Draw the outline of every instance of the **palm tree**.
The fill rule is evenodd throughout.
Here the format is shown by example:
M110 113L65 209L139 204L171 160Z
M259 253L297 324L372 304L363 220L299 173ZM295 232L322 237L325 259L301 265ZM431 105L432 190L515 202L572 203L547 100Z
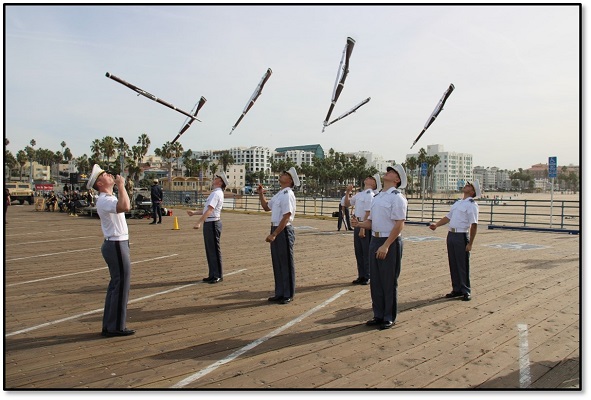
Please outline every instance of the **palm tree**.
M427 157L427 163L428 169L427 167L429 185L427 186L428 190L430 190L431 195L433 194L435 177L435 167L440 163L440 159L439 155L435 154L435 155Z
M90 148L92 155L92 160L96 163L100 162L101 148L101 142L99 139L95 139L92 143Z
M110 162L111 157L113 157L117 148L117 142L114 138L110 136L107 136L102 139L101 144L101 148L103 155L106 159L107 164L107 168L109 168Z
M416 157L412 156L406 159L406 163L402 163L406 170L408 174L409 171L410 173L410 179L408 192L411 196L414 192L414 175L418 166L418 161Z
M35 161L36 157L36 152L34 148L35 144L36 146L36 142L33 138L30 142L30 146L26 146L25 149L28 159L30 163L30 183L32 183L34 178L33 177L33 161Z
M220 155L219 162L221 165L224 172L228 171L227 170L228 165L232 165L235 161L232 155L227 151L225 151Z
M18 163L16 159L12 153L8 150L5 150L4 162L7 168L7 180L9 180L11 175L11 171L15 168Z
M65 148L64 153L63 151L63 156L64 160L68 162L73 159L73 156L69 148Z
M140 151L141 157L140 161L143 161L143 157L146 155L149 149L151 142L147 134L144 133L139 136L137 144L141 145L140 146L141 152Z
M168 160L169 174L168 172L169 182L169 190L172 190L172 166L173 150L172 145L169 140L165 143L164 143L157 153L156 152L154 153L161 156L163 160Z
M428 157L425 149L423 148L422 148L419 150L419 154L417 160L417 167L420 167L422 164L427 162L427 157ZM423 181L425 180L420 179L419 181L420 193L420 197L422 198L424 190L424 185Z
M80 173L87 174L91 171L90 165L90 161L85 153L83 155L77 158L75 163L77 168Z
M19 180L22 181L23 169L25 164L27 163L28 159L27 153L23 150L19 150L16 155L16 158L17 162L20 166L19 172L20 176L19 175Z
M172 155L176 158L177 164L177 170L181 170L179 163L180 159L183 154L184 149L181 143L178 141L171 145L171 149ZM178 177L178 172L177 175Z

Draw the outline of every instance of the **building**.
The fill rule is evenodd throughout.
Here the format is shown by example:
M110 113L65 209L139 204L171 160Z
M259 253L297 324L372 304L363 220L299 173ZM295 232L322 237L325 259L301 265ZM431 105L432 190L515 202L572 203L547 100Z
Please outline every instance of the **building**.
M395 162L391 162L384 160L381 155L377 155L371 152L367 151L357 151L359 152L349 153L348 154L356 157L358 159L364 157L367 161L366 167L375 167L380 174L386 172L387 167L395 164Z
M427 145L426 156L439 156L440 162L435 168L432 186L433 192L456 192L464 186L466 181L474 179L473 170L473 154L444 151L443 145L437 144L435 145ZM415 177L420 177L420 164L415 171L407 171L407 174L411 174ZM419 153L405 155L407 160L412 157L419 158Z
M480 184L481 189L484 191L492 191L498 189L497 178L497 172L498 168L494 167L486 167L476 166L473 171L473 179L478 179Z
M193 177L177 176L173 176L172 181L173 182L172 189L174 191L186 191L203 190L207 191L211 188L211 183L215 176L220 174L221 168L219 164L219 160L214 160L209 163L209 167L203 170L203 176ZM245 184L246 172L244 165L232 164L233 165L228 165L225 172L228 183L226 190L235 193L243 193ZM161 177L161 183L164 188L168 188L168 177ZM216 165L215 169L215 173L212 172L212 165Z
M50 181L51 177L51 170L50 166L45 166L35 161L32 162L28 161L23 165L23 177L28 175L29 182L36 181Z
M300 150L305 153L312 153L312 157L316 157L320 159L324 159L325 155L324 151L321 145L317 144L311 145L305 145L285 147L276 148L275 151L277 153L285 153L289 151L296 150Z

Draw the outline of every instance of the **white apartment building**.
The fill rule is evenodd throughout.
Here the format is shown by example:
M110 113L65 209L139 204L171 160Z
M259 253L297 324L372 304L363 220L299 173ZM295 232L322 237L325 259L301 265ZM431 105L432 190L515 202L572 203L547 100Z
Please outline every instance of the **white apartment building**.
M208 156L208 161L218 160L224 152L228 151L234 160L235 164L245 167L248 165L251 171L255 172L265 171L266 173L270 173L270 167L269 158L272 153L269 148L258 146L254 146L252 147L234 147L227 150L203 150L194 152L195 158L199 158L202 156Z
M438 192L457 191L464 186L466 180L470 180L474 179L473 170L473 158L472 154L464 153L460 153L444 151L443 145L438 144L427 146L427 156L439 155L440 162L435 168L434 186L433 191ZM420 177L420 164L414 172L414 177ZM413 157L418 158L419 154L415 153L406 155L406 159Z
M495 190L497 187L497 167L488 167L476 166L473 171L473 178L479 180L480 186L483 191L491 190Z
M380 174L386 172L387 167L394 164L384 160L382 156L373 153L368 151L360 151L352 153L346 153L359 158L364 157L367 161L366 167L375 167Z
M290 150L283 152L274 152L273 156L275 160L279 161L281 160L285 161L288 158L298 166L305 165L312 165L314 154L313 152L301 150Z

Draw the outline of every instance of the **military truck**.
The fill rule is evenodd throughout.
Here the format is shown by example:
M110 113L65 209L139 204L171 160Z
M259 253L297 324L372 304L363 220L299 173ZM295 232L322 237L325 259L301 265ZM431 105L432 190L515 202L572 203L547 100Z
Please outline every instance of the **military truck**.
M34 193L31 189L30 185L26 183L18 182L8 182L10 183L5 183L5 187L9 189L11 201L18 201L22 205L26 200L30 205L34 204Z

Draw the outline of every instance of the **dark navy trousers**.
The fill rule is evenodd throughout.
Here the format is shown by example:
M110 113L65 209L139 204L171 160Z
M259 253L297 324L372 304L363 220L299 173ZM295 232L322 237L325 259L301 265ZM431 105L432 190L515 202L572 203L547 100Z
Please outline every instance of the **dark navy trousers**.
M129 244L129 240L119 241L107 241L105 240L101 248L101 252L106 263L107 263L111 279L108 286L105 303L103 321L103 329L112 332L126 329L126 317L130 286L131 266Z
M470 282L470 267L469 263L470 253L466 251L466 246L469 242L469 233L458 233L448 232L447 241L447 247L449 264L452 287L453 291L458 293L467 294L471 293Z
M295 243L295 232L293 226L288 225L277 235L274 241L270 243L272 261L275 286L275 297L293 298L295 294L295 269L293 248ZM271 227L271 233L275 231L275 227Z
M376 253L379 247L383 245L387 238L383 238L371 237L369 249L370 271L371 276L370 287L374 317L386 321L395 322L397 314L397 292L398 280L401 270L401 264L403 245L401 237L398 237L390 246L385 259L381 260L376 258Z
M354 248L357 264L358 278L370 279L370 273L369 248L371 237L371 230L367 229L365 231L365 237L363 238L359 237L360 228L356 227L358 228L354 228Z
M222 229L222 224L221 220L216 221L204 222L203 227L203 234L207 260L208 264L208 278L223 278L222 257L221 252L220 241Z

